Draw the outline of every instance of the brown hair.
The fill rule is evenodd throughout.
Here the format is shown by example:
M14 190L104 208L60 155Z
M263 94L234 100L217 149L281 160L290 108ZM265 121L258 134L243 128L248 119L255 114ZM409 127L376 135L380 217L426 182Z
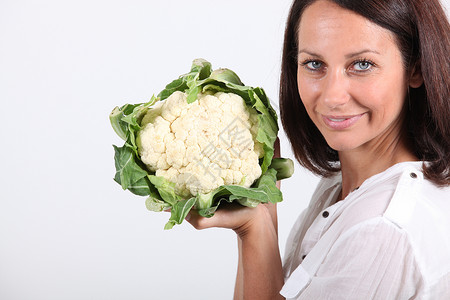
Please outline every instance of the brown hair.
M450 184L450 105L449 101L450 61L450 26L444 11L438 0L329 0L366 18L378 25L391 31L395 37L402 55L406 72L410 73L415 67L420 66L424 81L421 87L409 90L406 108L405 125L413 151L419 159L431 162L423 166L425 177L437 184L443 186ZM280 110L282 125L291 143L295 156L299 163L316 174L327 177L340 170L337 152L330 147L309 117L298 93L297 76L298 28L303 10L317 0L295 0L291 7L285 32L280 83Z

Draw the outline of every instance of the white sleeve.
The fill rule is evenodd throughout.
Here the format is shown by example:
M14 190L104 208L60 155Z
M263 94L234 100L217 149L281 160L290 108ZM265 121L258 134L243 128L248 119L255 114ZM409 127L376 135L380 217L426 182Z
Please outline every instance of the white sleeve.
M316 274L312 275L310 283L301 292L296 299L381 299L385 300L394 299L409 299L418 296L422 279L420 271L414 257L413 249L406 233L392 223L382 217L378 217L354 226L348 230L337 239Z

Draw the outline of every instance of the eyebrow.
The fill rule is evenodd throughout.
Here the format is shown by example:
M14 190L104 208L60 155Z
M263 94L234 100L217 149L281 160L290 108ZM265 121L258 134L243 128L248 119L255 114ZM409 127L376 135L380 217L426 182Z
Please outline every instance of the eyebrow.
M351 53L345 55L345 58L348 59L353 57L358 56L365 53L372 53L380 55L380 54L378 51L369 49L363 49L363 50ZM319 54L315 53L312 51L305 49L300 49L298 53L298 54L305 53L312 56L319 57L317 58L323 59L323 57Z
M380 55L380 53L378 51L369 49L366 49L356 52L345 55L346 58L350 58L361 55L361 54L368 53L372 53Z
M298 55L302 53L305 53L311 56L313 56L317 57L321 59L323 59L323 57L319 54L313 52L306 49L301 49L298 51Z

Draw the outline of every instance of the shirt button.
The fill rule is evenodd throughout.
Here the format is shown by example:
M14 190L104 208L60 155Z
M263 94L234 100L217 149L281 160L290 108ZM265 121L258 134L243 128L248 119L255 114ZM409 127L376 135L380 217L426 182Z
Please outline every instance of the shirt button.
M326 218L329 216L329 212L328 211L324 211L322 214L323 217Z
M416 177L417 179L417 174L413 172L411 174L410 172L410 177L415 179Z

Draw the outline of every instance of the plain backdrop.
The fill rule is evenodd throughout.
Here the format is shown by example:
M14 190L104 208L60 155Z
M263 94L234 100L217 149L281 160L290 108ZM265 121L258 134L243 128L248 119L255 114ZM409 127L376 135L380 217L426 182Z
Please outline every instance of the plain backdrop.
M145 199L122 190L112 179L115 174L112 143L121 146L123 142L116 136L109 124L108 115L115 106L146 101L172 80L189 70L193 59L201 57L212 62L214 68L227 67L235 71L246 85L263 87L277 111L279 75L283 32L291 0L166 1L46 0L39 1L0 0L0 142L0 300L133 299L232 299L237 260L236 238L232 231L221 229L195 230L187 222L169 231L162 230L170 214L148 212L145 207ZM296 164L295 176L282 182L284 200L279 206L279 240L282 253L291 226L307 204L318 180ZM289 143L281 130L282 156L293 158Z

